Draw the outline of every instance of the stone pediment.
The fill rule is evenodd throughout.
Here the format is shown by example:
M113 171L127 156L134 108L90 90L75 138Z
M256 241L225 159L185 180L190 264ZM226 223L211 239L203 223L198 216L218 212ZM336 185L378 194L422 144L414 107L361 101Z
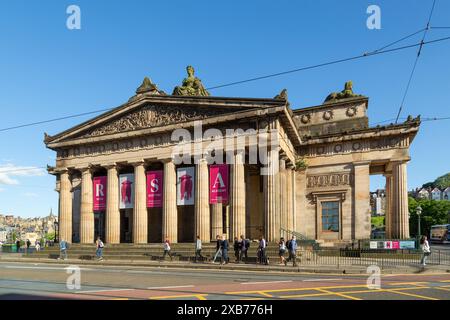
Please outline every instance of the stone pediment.
M84 138L101 136L149 128L163 126L208 118L242 110L236 109L231 110L228 108L206 107L170 106L147 104L137 109L105 123L89 129L80 134L77 138Z

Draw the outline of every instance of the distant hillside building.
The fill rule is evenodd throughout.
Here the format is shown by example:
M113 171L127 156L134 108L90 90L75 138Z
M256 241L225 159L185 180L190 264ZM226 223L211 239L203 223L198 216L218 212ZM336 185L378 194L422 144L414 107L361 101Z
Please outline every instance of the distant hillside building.
M417 188L411 192L411 196L417 199L442 200L450 200L450 186L445 189L441 189L437 187L434 188Z

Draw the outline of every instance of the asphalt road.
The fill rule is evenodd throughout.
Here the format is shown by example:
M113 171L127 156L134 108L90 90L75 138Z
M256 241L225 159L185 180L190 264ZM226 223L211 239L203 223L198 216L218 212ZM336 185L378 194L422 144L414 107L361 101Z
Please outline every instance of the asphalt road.
M2 262L0 266L0 299L145 299L198 300L223 299L253 300L288 299L365 300L372 299L395 300L433 300L450 299L450 274L424 274L382 275L380 281L381 289L367 288L367 275L319 274L292 273L282 272L229 271L204 269L200 270L148 267L87 266L80 269L80 286L76 287L76 282L66 269L69 265Z

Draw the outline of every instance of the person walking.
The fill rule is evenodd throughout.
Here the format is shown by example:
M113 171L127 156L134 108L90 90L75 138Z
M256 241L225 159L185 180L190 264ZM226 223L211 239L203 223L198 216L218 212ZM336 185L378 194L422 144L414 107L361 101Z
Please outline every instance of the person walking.
M26 252L28 255L29 252L29 248L30 250L31 243L29 239L27 239L26 242Z
M266 257L266 248L267 244L265 238L262 236L260 236L258 250L258 259L260 264L268 264L268 261Z
M203 257L201 253L202 247L202 240L201 242L200 236L197 236L196 244L195 249L195 258L194 262L196 263L198 258L204 259L204 255Z
M60 257L58 259L66 260L67 258L68 243L63 239L60 242Z
M239 241L238 237L235 237L233 247L235 255L235 263L239 263L240 258L240 254L242 246L242 242L240 241Z
M216 252L213 259L212 263L216 263L215 262L219 255L222 256L222 252L221 248L222 246L221 239L219 235L217 235L216 238Z
M101 239L100 236L98 236L96 242L96 256L98 260L103 260L103 252L104 244Z
M289 254L289 256L287 260L284 260L284 264L287 265L288 262L291 261L293 262L293 267L297 266L296 259L297 244L296 237L294 236L292 236L291 240L288 242L287 247Z
M244 235L242 235L240 236L241 242L241 247L239 260L242 261L247 262L248 256L248 250L250 246L250 242L249 239L245 239ZM245 257L245 260L242 259Z
M173 259L171 252L171 246L170 242L168 238L166 238L164 244L164 251L163 255L162 260L165 260L166 255L169 255L171 262Z
M225 235L223 235L222 238L221 246L222 254L222 264L228 264L229 260L228 255L229 244L228 240L227 240Z
M36 252L39 252L40 250L40 242L41 241L37 240L35 242L35 248Z
M423 254L421 259L420 263L422 266L426 266L426 262L428 258L431 254L431 250L426 236L422 236L420 242L420 246Z
M279 248L279 250L280 264L284 264L285 260L285 257L284 257L286 250L286 243L283 237L281 237L279 243L278 242Z
M21 243L19 239L18 241L17 239L16 244L17 253L20 253L21 245Z

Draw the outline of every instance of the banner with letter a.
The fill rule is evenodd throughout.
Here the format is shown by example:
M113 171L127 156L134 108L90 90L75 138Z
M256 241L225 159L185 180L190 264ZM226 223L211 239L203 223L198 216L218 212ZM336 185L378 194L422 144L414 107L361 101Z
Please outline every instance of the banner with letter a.
M162 207L163 191L163 171L160 170L156 171L147 171L147 208L158 208Z
M94 177L93 180L93 210L95 211L99 211L106 210L106 201L107 193L106 195L107 187L107 177L105 176L100 176L98 177Z
M227 164L220 164L216 165L210 165L209 169L210 177L210 204L224 203L228 203L229 193L229 168Z
M186 205L194 205L195 193L194 182L195 184L195 167L186 167L182 168L177 168L177 205L181 206Z
M119 208L122 209L126 209L133 208L134 206L134 174L130 173L132 174L123 174L119 175Z

